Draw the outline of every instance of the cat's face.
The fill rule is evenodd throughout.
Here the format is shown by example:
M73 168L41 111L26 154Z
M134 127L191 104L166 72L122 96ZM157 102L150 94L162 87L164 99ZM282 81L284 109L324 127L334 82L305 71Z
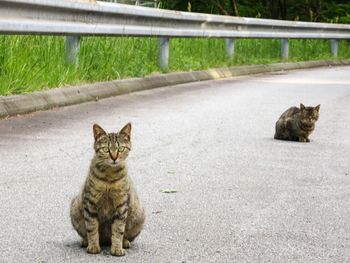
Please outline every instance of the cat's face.
M103 164L108 166L115 167L126 159L131 149L131 123L127 123L118 133L107 133L98 125L94 123L93 130L95 140L94 147L96 153L96 157Z
M315 107L306 107L302 104L300 104L301 114L301 122L304 127L306 127L313 128L316 121L318 120L319 116L320 105L318 105Z

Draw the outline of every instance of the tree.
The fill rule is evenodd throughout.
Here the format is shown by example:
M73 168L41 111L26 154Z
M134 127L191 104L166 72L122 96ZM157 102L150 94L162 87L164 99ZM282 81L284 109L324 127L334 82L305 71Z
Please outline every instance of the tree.
M230 3L230 4L232 11L232 15L235 16L239 16L238 7L237 9L237 4L236 0L231 0Z
M277 19L290 20L312 21L319 22L335 22L350 23L350 5L349 0L333 0L329 1L315 0L160 0L161 6L162 8L185 11L187 11L190 2L192 12L208 13L224 15L229 15L247 17L256 17Z

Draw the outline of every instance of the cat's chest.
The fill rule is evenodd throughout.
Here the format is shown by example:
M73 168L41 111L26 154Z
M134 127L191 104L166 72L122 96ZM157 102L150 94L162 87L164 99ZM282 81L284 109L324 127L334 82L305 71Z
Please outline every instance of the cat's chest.
M100 190L98 196L99 196L97 204L98 212L101 218L105 218L107 219L112 217L120 203L123 203L125 199L128 194L125 185L113 185L105 184L102 188L102 185L99 190Z

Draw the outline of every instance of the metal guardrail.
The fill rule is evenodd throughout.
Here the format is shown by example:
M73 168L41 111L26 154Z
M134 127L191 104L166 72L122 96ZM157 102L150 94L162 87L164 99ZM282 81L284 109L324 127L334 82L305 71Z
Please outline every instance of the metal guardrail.
M85 1L65 0L56 1L38 0L0 0L0 34L34 34L57 35L67 35L67 56L70 61L76 61L80 36L144 36L161 37L161 66L166 68L169 51L169 37L211 37L227 39L227 53L232 56L234 47L233 38L275 38L282 39L282 57L288 58L288 39L294 38L299 39L305 38L310 39L331 39L333 56L336 56L338 39L350 39L350 25L285 21L264 19L246 18L182 12L104 2Z
M108 2L117 3L133 5L141 6L152 7L157 7L158 3L158 0L151 1L139 0L101 0L99 1Z

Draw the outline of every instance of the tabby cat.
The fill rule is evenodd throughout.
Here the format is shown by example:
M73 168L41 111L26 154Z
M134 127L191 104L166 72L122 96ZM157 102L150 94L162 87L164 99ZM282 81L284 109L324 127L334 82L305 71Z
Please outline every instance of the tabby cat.
M118 133L107 133L97 124L93 125L95 155L92 160L87 178L81 193L72 200L70 212L71 221L74 228L82 238L81 245L87 248L87 252L95 254L101 251L100 244L107 245L111 244L111 254L117 256L124 256L125 252L123 248L129 248L131 243L139 234L142 230L145 218L144 210L139 200L138 196L127 171L126 159L131 149L131 124L127 123Z
M304 142L310 142L308 137L313 131L315 127L315 124L319 116L320 104L315 107L306 107L302 104L300 104L300 108L296 107L292 107L287 110L281 115L279 119L276 123L276 128L274 137L275 139L295 141Z

